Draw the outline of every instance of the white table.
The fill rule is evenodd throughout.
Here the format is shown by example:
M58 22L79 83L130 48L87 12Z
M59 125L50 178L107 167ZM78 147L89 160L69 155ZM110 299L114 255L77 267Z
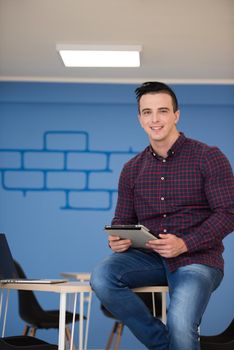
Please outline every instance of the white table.
M168 286L144 286L146 287L142 287L134 288L133 291L137 293L152 293L153 309L154 316L156 316L155 304L154 293L161 293L162 297L162 320L165 325L166 323L167 318L166 311L167 313L166 306L166 297L169 289ZM87 272L65 272L61 273L61 275L66 278L76 279L76 280L84 282L85 281L89 281L90 279L91 274ZM91 299L92 293L90 290L89 294L88 303L89 301L87 316L86 333L84 350L87 350L87 344L88 330L90 315L91 303Z
M7 312L9 290L26 290L46 292L52 292L60 294L59 319L59 327L58 346L58 350L64 350L65 346L65 323L66 303L68 294L75 294L75 298L73 314L72 332L71 339L71 348L73 343L74 331L75 316L76 306L76 302L77 294L81 295L80 296L80 308L79 312L80 314L79 341L79 350L83 350L83 332L84 310L84 293L91 293L91 288L88 282L64 282L66 283L52 284L19 284L15 283L7 284L0 284L1 291L0 302L0 313L2 308L3 302L3 296L4 290L8 290L7 297L5 304L5 307L2 336L4 336Z

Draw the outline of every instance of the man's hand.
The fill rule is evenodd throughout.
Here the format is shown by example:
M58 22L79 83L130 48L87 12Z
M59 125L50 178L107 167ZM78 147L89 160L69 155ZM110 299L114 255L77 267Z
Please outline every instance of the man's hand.
M163 257L168 258L170 258L178 256L188 251L188 250L184 241L180 238L173 234L161 234L159 235L160 239L149 241L146 245L146 247L151 249L153 250Z
M117 236L113 236L109 235L108 238L110 248L115 252L123 252L127 250L128 250L132 243L131 244L131 240L127 239L121 239L121 238Z

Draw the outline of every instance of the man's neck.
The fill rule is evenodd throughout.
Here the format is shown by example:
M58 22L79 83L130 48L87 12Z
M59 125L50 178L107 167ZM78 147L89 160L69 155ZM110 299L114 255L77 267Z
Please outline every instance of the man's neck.
M177 131L173 137L169 140L166 141L166 142L162 140L163 141L156 141L153 143L151 143L151 146L156 153L160 156L164 158L167 158L168 154L168 152L176 141L180 135L181 134Z

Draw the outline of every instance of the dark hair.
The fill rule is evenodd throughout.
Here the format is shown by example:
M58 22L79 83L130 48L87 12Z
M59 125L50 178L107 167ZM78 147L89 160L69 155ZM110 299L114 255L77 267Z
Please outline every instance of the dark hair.
M178 109L178 103L177 98L175 94L171 88L167 85L163 83L159 82L145 82L135 90L137 100L138 104L138 109L139 107L139 105L140 99L143 95L153 93L165 93L171 96L172 100L173 107L173 111L176 112Z

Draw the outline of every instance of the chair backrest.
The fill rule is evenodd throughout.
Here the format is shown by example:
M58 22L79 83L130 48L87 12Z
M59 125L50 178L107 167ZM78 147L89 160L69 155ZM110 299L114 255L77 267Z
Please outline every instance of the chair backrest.
M19 313L21 318L26 322L32 325L37 325L37 321L41 318L44 311L37 300L34 293L31 291L26 291L18 290L18 291ZM14 261L17 272L18 272L19 278L27 278L22 268L18 262Z
M234 319L233 319L230 324L227 328L226 331L223 332L224 336L225 334L226 339L233 340L234 340Z

